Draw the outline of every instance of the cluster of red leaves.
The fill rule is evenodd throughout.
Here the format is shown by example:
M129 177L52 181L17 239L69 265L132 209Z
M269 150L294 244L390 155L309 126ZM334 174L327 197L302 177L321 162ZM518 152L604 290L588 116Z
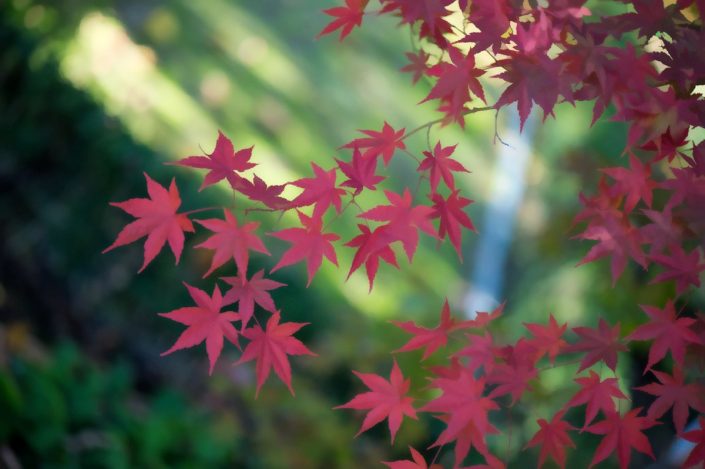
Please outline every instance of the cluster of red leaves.
M288 185L299 188L301 192L290 200L282 196L284 186L269 186L255 174L247 175L257 165L251 162L252 147L236 151L230 139L220 132L213 152L204 156L189 156L173 164L207 170L200 190L225 180L235 192L253 202L254 206L243 212L242 218L247 217L252 208L269 211L296 211L299 225L267 234L290 245L269 272L305 261L309 285L325 259L337 266L338 235L326 229L325 217L331 222L353 203L359 208L356 198L364 191L375 191L383 177L376 174L381 163L387 166L397 150L405 150L405 129L396 130L385 122L381 131L363 130L365 137L353 140L342 147L353 149L351 161L336 160L336 166L326 170L312 162L313 176L291 181ZM217 285L212 297L193 287L186 285L197 306L178 309L162 316L187 325L186 329L166 354L206 342L211 374L223 348L224 337L240 350L239 339L250 340L237 364L256 359L257 391L273 369L292 392L289 355L312 354L303 344L291 336L304 324L280 322L280 314L268 291L285 285L264 276L263 270L248 278L250 252L271 255L262 237L258 233L260 222L239 220L231 209L223 208L223 218L195 219L197 225L208 231L209 237L193 247L213 251L211 263L203 278L234 263L238 276L220 277L231 288L223 295ZM460 254L461 228L474 229L472 222L462 208L472 201L459 195L455 185L453 172L468 171L451 157L456 147L442 147L439 142L432 152L427 152L417 170L430 180L431 192L428 205L416 205L408 188L401 194L384 191L389 204L361 210L357 216L365 222L359 225L360 233L343 245L355 250L348 276L364 265L372 289L380 259L398 268L394 245L400 245L411 263L419 243L419 231L439 240L448 237ZM112 204L138 218L123 229L116 240L106 251L134 242L146 236L143 270L168 242L178 261L183 250L186 231L195 232L190 216L209 209L178 212L181 201L174 180L168 190L146 175L149 197ZM261 328L255 305L269 316L266 328ZM439 190L441 179L451 192L445 197ZM238 303L236 311L220 311L225 307ZM438 228L432 223L440 218Z
M415 419L418 412L429 413L445 426L431 447L453 447L456 468L462 467L473 448L486 462L473 468L501 468L506 463L492 452L486 437L503 433L492 422L531 395L546 369L579 362L573 392L553 415L537 419L537 430L524 448L539 447L539 467L550 458L563 468L576 430L603 436L590 463L595 465L615 454L621 468L627 468L633 451L655 456L645 432L671 411L675 433L696 444L685 464L691 466L705 463L703 430L684 432L691 410L705 414L705 390L698 358L705 354L705 315L683 315L684 294L700 286L705 238L705 143L692 141L692 129L705 126L705 101L693 89L705 82L704 26L705 3L698 0L667 2L647 0L622 1L634 8L630 13L599 16L587 9L584 0L521 1L517 0L379 0L380 8L372 13L367 0L344 0L346 4L323 11L334 18L318 36L340 31L341 41L373 13L395 16L418 36L418 48L406 54L410 63L401 70L413 73L413 82L428 81L430 90L423 102L437 102L441 123L465 125L466 115L483 110L498 110L516 102L522 128L535 104L549 117L557 104L592 100L595 121L611 106L613 120L628 124L625 165L605 168L595 195L580 195L583 208L574 221L584 226L577 238L595 242L580 264L609 257L614 284L629 265L655 270L649 282L673 284L675 295L664 305L642 305L643 322L624 338L619 327L600 319L596 327L560 325L551 314L545 324L525 324L528 334L512 343L500 343L491 328L505 306L463 322L453 318L446 301L437 327L430 329L407 321L396 324L413 337L396 352L423 350L422 361L443 348L446 365L429 369L430 387L437 396L416 407L411 384L394 360L389 380L372 373L355 373L368 389L340 407L367 411L360 433L387 419L393 442L405 416ZM439 242L447 238L462 259L462 231L475 229L465 209L473 201L461 195L455 176L468 171L455 157L456 146L434 142L420 158L406 148L406 138L431 123L409 132L384 123L380 130L369 129L340 148L353 151L349 161L338 159L327 169L312 163L312 175L281 185L269 185L253 172L252 147L236 151L230 140L220 133L212 154L185 158L175 164L207 171L201 188L223 181L260 211L296 211L298 223L269 235L290 245L270 272L305 261L309 285L325 259L337 266L339 249L354 249L348 277L364 265L371 290L381 261L398 268L399 249L412 262L422 233ZM269 291L283 286L260 271L248 277L249 251L270 255L254 221L245 221L226 209L223 218L194 220L211 235L197 247L214 251L206 277L233 260L238 276L220 278L232 288L223 295L217 285L212 295L187 285L195 304L162 315L188 327L165 354L205 342L211 373L226 339L239 349L241 341L248 341L237 364L256 359L257 391L273 369L291 391L290 355L312 354L294 335L304 324L283 322ZM168 241L178 263L184 244L184 232L194 232L189 212L178 212L181 201L173 180L168 190L146 176L149 197L113 204L135 217L106 251L146 237L143 271ZM380 172L397 154L415 157L420 180L429 180L427 199L409 190L384 192L388 203L364 209L359 204L361 194L375 191L385 176ZM632 342L650 342L647 369L655 381L635 389L654 397L646 409L629 407L626 387L615 374L618 360ZM344 243L328 226L350 206L359 209L359 234ZM506 81L506 88L492 106L484 107L483 75ZM412 460L384 463L395 469L430 467L420 452L410 447ZM299 189L293 199L282 196L287 185ZM582 428L569 414L583 412ZM660 41L660 47L645 49L646 41ZM604 377L601 370L604 363L615 375ZM460 347L447 346L452 334ZM220 311L237 303L237 311Z

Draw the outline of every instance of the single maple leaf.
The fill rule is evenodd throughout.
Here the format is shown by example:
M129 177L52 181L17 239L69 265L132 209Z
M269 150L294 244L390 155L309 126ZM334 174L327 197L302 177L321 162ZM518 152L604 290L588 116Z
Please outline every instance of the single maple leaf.
M405 415L413 419L417 419L416 412L412 405L413 399L407 396L410 385L410 380L404 378L396 360L394 361L389 381L376 374L353 372L371 391L359 394L346 404L335 407L335 409L346 409L369 410L356 436L362 433L387 418L390 431L392 443Z
M486 436L490 434L498 434L499 430L491 424L485 432L480 432L471 420L458 434L454 446L454 451L456 466L462 463L473 448L487 459L492 458L486 443ZM447 415L437 416L435 417L447 424L449 418Z
M461 248L462 236L462 226L469 230L476 231L475 227L471 219L462 209L475 201L460 196L458 188L450 193L446 199L441 194L435 193L430 196L433 203L433 211L430 216L432 219L439 218L439 235L441 239L449 238L462 263L462 252Z
M232 325L233 321L240 320L240 315L232 311L220 311L223 305L223 299L219 289L216 285L212 297L202 290L183 283L197 306L180 308L167 313L160 313L159 315L188 326L171 348L160 355L164 356L181 349L193 347L205 341L207 353L210 365L209 374L212 374L216 362L221 353L223 347L224 337L239 348L238 335L236 328Z
M646 315L650 318L649 322L640 326L628 336L626 340L654 340L649 350L648 361L644 374L650 370L657 363L663 359L669 350L675 362L680 366L684 365L685 350L687 343L702 344L701 340L690 327L697 321L692 318L678 318L672 299L668 301L663 310L653 306L639 305Z
M611 270L613 286L624 270L628 259L632 259L645 269L648 265L647 260L641 248L644 243L638 228L632 226L628 218L622 214L618 216L612 212L605 212L604 216L594 218L584 232L576 236L578 238L598 241L577 265L581 265L611 255Z
M497 385L490 393L488 397L493 398L500 397L507 394L511 396L511 405L514 405L520 398L525 391L531 390L530 381L538 376L538 370L530 363L519 363L514 365L502 364L493 365L491 372L487 375L487 383Z
M482 86L477 78L485 73L484 70L476 68L474 53L465 54L455 47L449 47L447 51L451 62L442 62L428 69L428 74L439 78L427 96L421 103L434 99L439 99L445 104L443 108L449 121L455 121L464 127L465 104L471 101L473 95L477 96L481 101L486 102Z
M699 428L685 433L681 436L686 440L695 444L683 465L683 468L687 468L701 463L705 464L705 416L700 416L698 420L699 424Z
M566 411L559 411L554 416L549 423L546 419L537 419L540 428L527 444L525 448L541 445L539 456L539 468L543 466L549 455L561 468L565 468L566 454L566 447L575 448L575 445L568 435L568 430L575 430L577 429L562 419Z
M503 302L490 312L485 312L477 311L475 317L471 320L473 324L472 327L481 329L486 327L493 321L502 315L504 309L506 305L506 302Z
M651 370L661 384L652 383L639 387L633 388L657 397L655 401L649 406L647 417L654 420L659 419L671 408L673 408L673 421L678 434L682 434L687 423L690 407L701 413L705 413L705 386L695 383L685 383L682 369L676 365L672 375L655 370Z
M649 163L645 164L630 152L629 161L630 168L616 167L600 169L617 182L610 189L617 194L626 196L624 207L626 213L631 212L638 202L642 199L650 209L652 202L652 193L657 184L651 177L651 167Z
M602 360L612 371L615 371L618 358L618 352L627 352L628 348L621 342L620 335L620 324L618 323L612 328L604 319L600 318L597 329L585 327L576 327L572 329L574 333L580 337L580 340L574 344L570 345L566 348L566 353L586 353L580 364L578 373Z
M399 268L394 252L389 245L397 239L390 234L390 229L386 226L381 226L372 231L367 225L359 224L360 234L344 245L358 248L353 258L352 263L347 278L364 263L369 283L369 289L372 290L373 285L379 265L380 258L389 264Z
M325 26L323 30L318 34L317 38L331 33L338 29L341 29L339 39L341 41L356 27L361 26L365 8L369 0L345 0L345 6L336 7L322 10L324 13L335 18L335 19Z
M426 462L422 455L416 450L413 447L409 446L413 461L411 460L402 460L387 462L386 460L381 462L391 469L442 469L442 466L437 464L433 464L429 467Z
M345 190L336 187L336 169L326 171L314 163L310 163L315 176L311 178L303 178L289 184L302 188L303 192L296 197L291 203L290 207L302 207L314 204L313 217L316 218L323 216L330 205L334 206L337 213L341 213L341 196L345 194Z
M420 163L417 169L418 172L430 171L430 175L429 179L432 193L436 193L441 177L449 189L454 190L455 186L453 172L470 172L460 163L456 160L450 157L456 149L457 145L442 147L440 141L434 147L433 152L427 151L422 152L426 158Z
M376 159L370 158L363 158L361 153L358 148L354 148L353 154L351 163L347 163L337 159L336 160L340 169L348 179L341 184L341 187L349 187L353 189L356 197L364 189L375 190L377 185L386 178L375 174L377 163Z
M293 396L294 392L291 383L291 368L288 359L288 355L308 355L317 356L312 352L300 341L292 335L308 323L280 323L280 313L276 312L268 319L265 330L258 323L241 334L250 340L241 357L235 364L238 365L256 359L256 378L257 382L256 397L273 368L276 374L287 387Z
M695 248L688 254L676 243L669 248L669 255L663 254L653 255L649 256L651 260L665 267L667 270L661 273L649 282L651 284L673 280L675 280L676 286L676 292L679 296L686 291L690 286L700 287L700 273L705 270L705 263L701 263L701 252L699 248Z
M447 425L432 446L441 446L449 443L457 439L459 435L469 424L473 424L481 434L490 432L493 427L489 422L488 413L500 408L493 399L483 396L486 381L482 378L475 378L470 370L461 367L456 377L450 378L435 378L431 386L440 390L444 393L427 403L420 411L445 414L447 418Z
M640 231L643 238L651 247L650 254L651 256L659 254L663 252L665 248L675 245L680 244L684 236L684 229L673 217L672 209L668 207L661 211L642 209L641 212L652 222L641 226Z
M248 280L244 271L237 276L233 277L221 277L222 280L229 284L232 288L225 293L223 300L223 305L229 305L237 302L243 330L248 326L249 322L253 315L255 303L270 313L276 312L276 308L273 300L268 291L285 286L285 284L269 279L264 278L264 269L256 273Z
M268 235L290 242L292 246L284 253L279 261L270 272L274 272L280 268L306 260L308 277L307 286L309 286L313 277L321 265L324 256L337 267L337 257L332 242L338 240L339 236L334 233L322 233L322 222L320 218L310 217L297 211L302 228L292 228L281 230Z
M615 452L617 453L620 469L627 469L630 460L632 448L655 459L649 440L642 431L659 424L646 417L638 417L642 408L635 408L622 416L617 412L611 412L606 415L605 419L584 429L588 432L605 436L600 443L590 464L590 468L602 461Z
M209 171L206 175L199 191L224 179L230 180L238 177L236 173L246 171L256 166L256 164L250 162L253 147L246 148L235 152L232 142L219 130L215 147L212 153L207 156L190 156L170 164L201 169L208 169Z
M449 334L453 331L467 327L468 321L458 321L451 317L448 301L446 299L443 306L439 323L436 328L430 329L416 325L413 321L392 321L396 326L415 336L394 352L407 352L421 348L425 348L421 360L427 359L431 355L439 348L446 345Z
M403 141L405 133L405 127L397 131L385 121L381 132L370 130L358 130L369 137L355 139L340 148L357 148L364 150L362 154L363 158L370 158L376 160L379 156L383 157L385 166L388 165L396 149L404 150L406 147Z
M410 64L401 68L401 72L408 72L413 73L412 84L416 84L420 78L426 74L428 70L427 62L430 57L431 56L421 49L416 52L407 52L405 54L410 63Z
M494 344L492 335L489 332L485 331L484 335L465 334L468 343L459 351L454 354L454 357L462 357L464 356L468 358L468 368L475 372L482 366L485 374L490 373L494 367L497 354L496 348Z
M270 255L262 241L255 233L260 224L256 222L246 223L242 226L238 226L237 218L228 210L224 209L225 220L214 219L200 220L195 221L214 233L204 242L195 246L197 248L203 248L215 251L210 268L203 276L205 278L216 269L224 264L231 258L235 261L239 274L244 276L247 271L250 250Z
M291 202L280 196L286 186L278 185L268 186L263 180L254 174L252 183L244 179L239 180L240 184L233 188L245 195L251 200L262 203L269 208L273 210L281 210L290 207Z
M544 354L548 354L550 362L553 364L557 355L564 349L567 344L562 338L564 333L567 328L567 322L559 326L552 313L549 317L549 324L546 326L539 324L530 324L524 323L524 325L535 338L528 341L532 347L536 349L536 360L540 359Z
M588 377L577 377L574 381L580 385L580 389L570 400L564 407L565 409L586 404L584 428L590 424L600 410L607 414L617 412L613 398L628 399L621 391L618 386L618 382L617 378L608 378L601 380L598 374L590 369Z
M184 231L190 232L194 231L193 225L186 215L177 213L181 201L177 187L173 178L168 190L153 180L145 173L149 198L135 198L122 202L113 202L112 205L123 210L138 219L127 225L122 229L113 244L101 252L105 253L113 249L133 242L147 235L144 247L144 263L138 272L142 272L168 242L178 265L184 244Z
M411 262L419 241L417 230L421 230L434 237L438 236L429 219L433 208L425 206L412 206L411 195L407 187L402 195L389 191L384 192L391 205L377 206L357 216L361 218L380 222L387 221L387 234L391 235L393 239L401 241L410 262Z

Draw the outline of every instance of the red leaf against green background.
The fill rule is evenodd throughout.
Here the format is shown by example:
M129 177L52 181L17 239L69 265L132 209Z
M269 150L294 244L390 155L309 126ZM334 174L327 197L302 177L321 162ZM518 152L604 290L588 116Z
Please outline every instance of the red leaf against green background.
M308 277L307 286L311 283L312 278L320 267L324 256L337 267L337 257L332 242L339 239L338 235L330 233L323 233L321 219L307 216L298 211L299 219L304 228L291 228L271 233L269 235L289 242L293 245L286 251L271 272L275 271L283 267L306 260Z
M221 279L233 287L225 293L223 300L224 306L238 302L238 311L241 315L242 327L242 331L247 327L254 312L254 307L255 303L270 313L274 313L276 309L274 302L268 291L285 286L285 284L269 279L264 278L264 269L256 273L248 280L244 272L234 277L222 277Z
M545 462L549 455L561 468L565 468L566 452L566 447L576 448L566 431L577 429L562 419L565 413L564 411L558 411L549 423L546 419L539 419L537 422L540 428L527 444L525 448L541 445L538 466L541 467Z
M367 138L361 138L355 139L341 147L344 148L358 148L363 151L362 156L365 158L371 158L375 160L381 155L384 160L384 164L388 165L396 149L406 149L403 139L405 132L404 128L397 131L385 121L381 132L370 130L361 130L359 131L368 136Z
M280 323L280 313L276 312L269 319L264 330L258 323L241 334L250 340L236 365L256 359L256 378L257 382L256 397L273 368L277 375L287 386L292 394L294 393L291 383L291 368L288 359L288 355L317 355L312 352L300 341L292 335L308 323Z
M653 366L664 358L669 350L675 362L680 366L684 365L685 350L687 343L701 343L701 339L689 327L697 321L692 318L678 318L673 302L669 300L663 310L653 306L640 305L641 309L649 316L650 321L640 326L627 337L628 340L652 340L653 342L649 349L648 362L644 373L650 370Z
M219 130L215 148L209 156L190 156L173 163L182 166L209 170L205 177L200 189L201 190L222 180L226 179L232 182L237 177L236 172L243 172L256 166L257 165L249 162L252 152L252 147L240 150L235 152L232 142Z
M605 436L599 445L591 462L590 467L594 466L616 452L621 469L627 469L630 460L632 448L655 459L649 440L642 431L658 424L647 417L638 417L642 408L637 408L630 411L623 416L616 412L608 413L605 419L584 429L589 432Z
M598 374L590 369L588 377L577 377L574 381L580 385L580 389L570 400L565 406L565 409L586 404L584 427L590 424L600 410L606 414L614 413L617 409L614 402L613 398L627 399L627 396L622 393L618 386L618 380L615 378L608 378L601 380Z
M214 233L210 238L194 247L215 250L209 270L204 274L204 278L232 258L237 266L238 274L245 276L247 270L250 250L269 255L268 251L260 238L254 233L259 226L259 222L249 222L240 227L234 215L228 210L224 210L225 220L214 219L200 220L195 221Z
M633 388L657 397L655 401L649 406L647 417L655 420L663 416L669 409L673 407L673 420L676 430L680 435L685 430L690 407L705 415L705 386L695 383L685 383L682 369L676 366L672 375L655 370L651 370L660 383L652 383L639 387Z
M145 173L149 198L136 198L121 202L110 203L138 219L126 225L112 244L102 252L105 253L113 249L133 242L145 236L148 236L144 246L144 262L139 272L143 271L148 264L156 257L164 245L168 242L178 264L184 244L184 231L190 232L194 231L193 225L186 215L177 213L181 201L177 187L173 178L168 190L153 180Z
M566 348L566 353L579 352L585 352L585 355L580 364L578 373L602 360L612 371L615 371L618 358L618 352L625 352L629 349L620 341L620 326L618 322L614 327L610 327L604 319L600 318L597 328L577 327L571 329L581 338L577 343L570 345Z
M239 348L238 335L236 328L232 325L233 321L240 320L240 315L231 311L220 312L223 304L223 299L219 287L215 287L212 297L204 291L184 283L197 306L180 308L167 313L159 313L162 316L188 326L171 348L162 353L162 357L178 350L195 346L205 341L207 353L210 364L209 374L212 374L216 362L222 350L224 337Z
M405 352L415 350L421 348L425 349L423 353L422 360L426 359L441 346L445 346L447 342L448 336L452 331L464 328L467 328L468 321L464 321L460 322L451 317L448 301L446 300L443 307L441 313L440 321L437 327L430 329L418 326L413 321L392 321L392 323L414 336L405 344L395 352Z
M377 374L353 372L371 391L359 394L346 404L335 407L335 409L346 409L369 410L357 435L362 433L387 418L390 430L392 443L405 415L413 419L417 419L415 410L412 405L413 399L407 396L410 385L410 380L404 378L395 359L388 381Z

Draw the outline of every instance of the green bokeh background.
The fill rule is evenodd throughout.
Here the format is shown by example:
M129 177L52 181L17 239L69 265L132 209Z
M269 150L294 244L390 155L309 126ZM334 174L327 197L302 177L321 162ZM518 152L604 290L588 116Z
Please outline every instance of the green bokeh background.
M411 40L392 18L365 17L365 26L341 45L334 38L314 39L327 20L321 12L331 1L56 1L10 0L0 3L0 466L12 467L203 467L290 468L379 467L379 461L407 457L407 446L427 447L442 428L431 417L404 424L393 447L383 424L354 439L362 414L331 409L364 389L349 370L388 374L393 359L389 352L403 344L406 336L388 322L391 318L433 324L445 296L458 314L469 285L476 235L466 237L464 263L459 263L451 248L424 238L412 266L403 261L401 271L382 266L372 294L361 272L344 281L352 253L341 250L340 271L325 264L308 289L303 265L283 269L273 277L290 285L274 293L286 321L309 322L299 335L319 357L293 358L295 397L273 376L255 401L252 367L231 367L238 351L226 348L211 378L202 346L160 358L182 329L156 315L189 303L182 280L210 291L213 279L199 279L211 261L208 251L189 249L205 238L201 231L188 241L179 267L166 250L140 275L135 274L142 262L141 242L101 256L129 217L107 203L145 195L143 170L164 184L176 176L186 209L243 203L221 186L198 193L201 174L162 163L211 149L219 128L232 138L237 148L253 145L258 174L273 184L307 175L311 160L325 166L350 154L336 149L357 135L355 129L380 128L383 121L410 129L437 118L432 104L417 105L429 91L429 82L412 86L408 75L398 73ZM643 273L631 266L613 290L606 261L575 268L589 244L569 239L580 192L595 187L599 167L620 164L625 128L603 119L590 129L591 107L562 105L534 136L525 197L519 212L506 272L507 317L495 328L498 339L517 339L522 322L544 322L552 312L561 323L596 325L598 315L621 323L627 333L639 318L638 303L662 304L673 287L646 287ZM466 127L433 128L430 139L458 145L457 155L473 173L459 176L461 191L476 201L469 209L480 231L483 209L491 195L495 155L493 113L468 116ZM548 372L536 396L497 423L512 426L513 441L491 441L497 453L521 467L528 453L517 454L536 428L535 418L547 417L570 396L574 366ZM385 187L396 190L415 185L415 165L402 155L393 161ZM396 357L416 386L414 396L428 399L419 352ZM618 373L636 385L645 350L623 357ZM598 439L581 435L570 462L588 462ZM273 257L253 256L255 267L269 269L286 246L268 240ZM355 216L348 214L332 226L347 242L354 234ZM286 225L292 218L254 214L268 232ZM428 146L422 131L407 143L417 155ZM669 428L654 429L658 448L668 444ZM369 206L384 200L380 192L364 201ZM497 97L496 83L489 81L487 95ZM444 451L439 460L450 465L451 451ZM692 305L703 304L702 293L694 294Z

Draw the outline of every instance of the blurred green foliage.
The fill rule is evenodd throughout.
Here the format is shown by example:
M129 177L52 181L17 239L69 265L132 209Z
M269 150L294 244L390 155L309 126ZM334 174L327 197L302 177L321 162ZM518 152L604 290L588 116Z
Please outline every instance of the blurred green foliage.
M134 392L135 381L130 365L123 361L100 367L93 363L73 344L61 343L53 349L42 351L34 345L32 354L4 350L4 362L0 367L0 407L4 411L0 423L0 440L5 446L4 463L8 468L10 454L24 467L95 467L118 468L143 467L163 468L170 467L218 467L242 464L245 458L237 436L239 432L234 422L225 415L191 405L181 391L164 388L147 396ZM11 328L6 335L14 334Z

